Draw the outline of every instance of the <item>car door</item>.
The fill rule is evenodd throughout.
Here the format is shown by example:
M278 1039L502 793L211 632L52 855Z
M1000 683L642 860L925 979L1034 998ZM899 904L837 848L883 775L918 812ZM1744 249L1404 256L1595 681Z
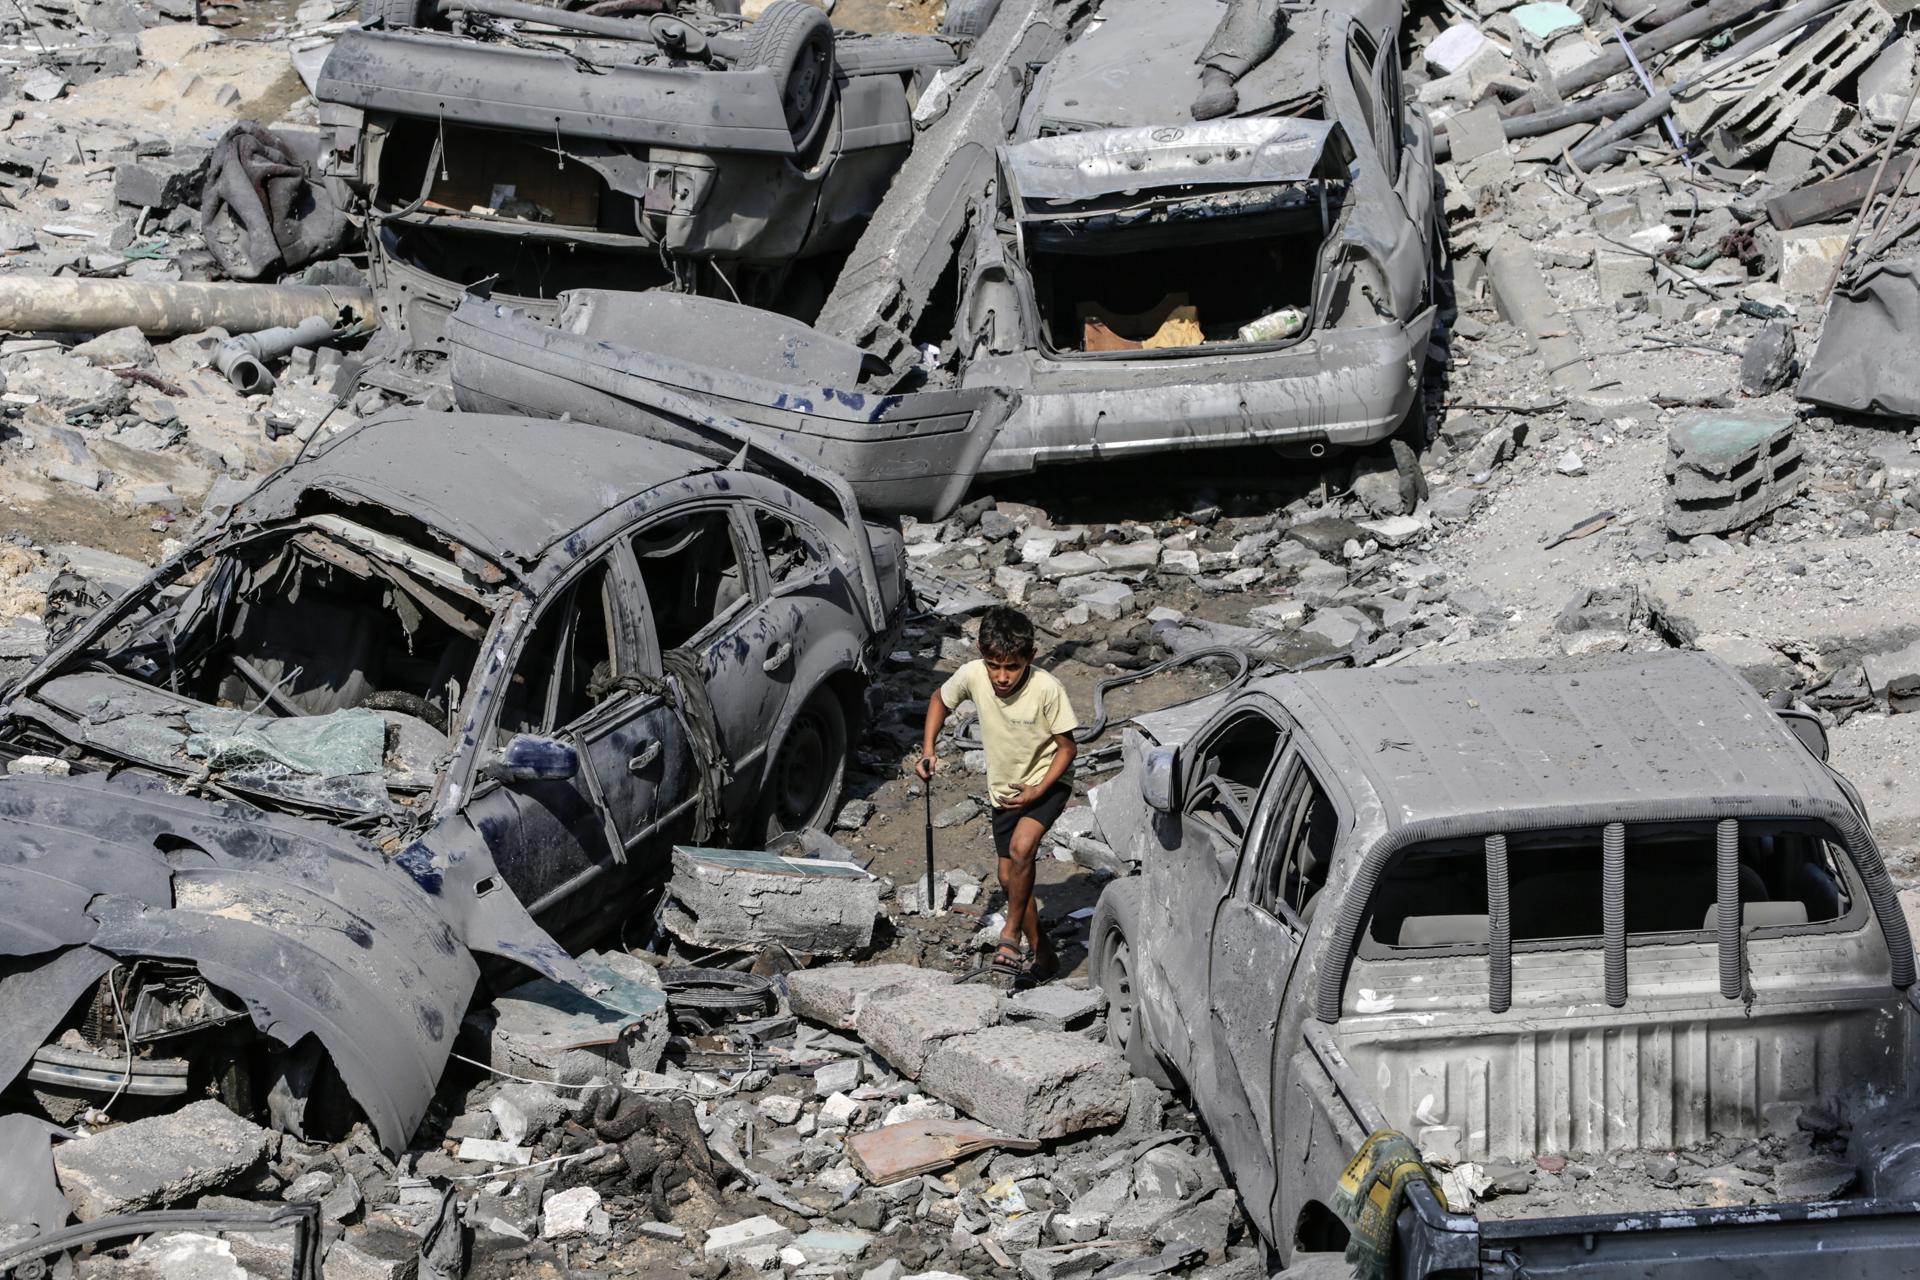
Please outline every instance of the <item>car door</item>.
M1266 1206L1274 1193L1276 1172L1273 1102L1276 1041L1290 975L1326 881L1339 830L1338 813L1296 742L1281 758L1238 866L1231 892L1221 900L1209 936L1209 987L1206 1002L1216 1053L1209 1125L1228 1149L1228 1162L1240 1178L1240 1192L1249 1205Z
M733 772L728 812L739 814L756 794L771 730L785 709L795 657L793 609L771 609L765 584L753 567L752 540L740 502L716 497L680 506L642 524L629 541L644 591L645 621L654 650L662 655L683 648L698 655L707 680L723 749Z
M1167 855L1146 859L1148 912L1159 917L1146 923L1151 936L1165 941L1149 942L1149 954L1162 956L1159 968L1184 1025L1171 1028L1173 1042L1161 1046L1189 1081L1204 1081L1212 1075L1206 1019L1207 949L1177 940L1191 939L1212 920L1227 890L1255 812L1255 802L1286 736L1284 715L1263 696L1235 703L1183 747L1177 845Z
M523 734L554 738L574 747L579 763L572 777L552 780L477 781L465 814L487 843L501 875L522 903L549 929L563 929L619 902L598 884L627 861L628 850L658 809L646 769L655 760L686 755L678 723L661 700L623 686L618 678L638 669L641 650L635 618L625 606L624 573L615 556L603 554L563 581L533 612L512 657L510 673L479 720L496 748Z

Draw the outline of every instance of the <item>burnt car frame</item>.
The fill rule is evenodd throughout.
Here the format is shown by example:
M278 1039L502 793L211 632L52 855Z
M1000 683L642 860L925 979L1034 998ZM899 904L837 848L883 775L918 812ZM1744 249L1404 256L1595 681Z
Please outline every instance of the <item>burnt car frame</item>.
M465 289L484 280L534 314L546 314L562 289L611 282L630 289L668 288L803 312L824 299L833 264L869 218L912 144L912 107L929 77L959 61L958 45L935 37L834 32L822 12L797 0L777 0L752 24L694 3L621 19L495 0L420 5L401 0L376 26L343 33L319 73L316 89L332 139L327 171L364 191L373 284L382 296L387 320L417 348L442 346L441 325Z
M369 421L272 478L149 580L79 624L0 704L0 753L49 775L0 780L0 876L13 907L0 927L0 1008L10 1029L0 1079L85 1098L121 1082L123 1061L154 1098L211 1086L244 1110L263 1092L281 1125L297 1132L322 1052L388 1149L400 1150L425 1111L487 955L596 990L565 949L640 907L673 839L823 824L832 816L866 681L906 596L898 534L863 522L843 482L717 423L699 450L578 424L401 411Z
M1796 1106L1823 1106L1859 1126L1910 1110L1920 1089L1914 955L1909 927L1853 789L1824 762L1824 733L1809 715L1776 714L1733 670L1702 654L1667 654L1578 663L1517 662L1255 677L1239 689L1141 719L1125 740L1126 771L1094 799L1102 824L1141 871L1105 888L1092 922L1091 963L1109 999L1109 1037L1140 1073L1190 1091L1256 1230L1285 1259L1341 1249L1346 1231L1330 1207L1335 1186L1369 1134L1396 1128L1439 1163L1672 1149L1719 1135L1755 1139ZM1403 1205L1393 1275L1410 1278L1522 1277L1907 1275L1920 1224L1911 1170L1865 1162L1862 1197L1842 1201L1562 1216L1452 1213L1420 1179Z
M1434 317L1438 233L1430 126L1401 86L1398 6L1372 3L1294 9L1279 47L1238 82L1238 115L1195 123L1186 110L1199 88L1199 55L1208 33L1177 0L1105 0L1101 24L1081 34L1046 68L1028 96L1015 137L1001 148L991 228L977 237L964 276L955 340L962 386L1000 386L1016 403L979 465L987 477L1057 463L1208 447L1272 443L1303 454L1381 441L1416 415ZM1275 313L1296 315L1297 331L1264 338L1242 333Z
M1397 9L1381 3L1299 9L1275 51L1237 83L1242 116L1195 123L1190 114L1208 29L1174 0L1107 0L1090 17L1075 4L1005 4L969 60L976 73L929 128L812 324L711 297L626 305L605 289L578 290L554 318L466 305L449 326L456 393L466 407L640 422L675 399L698 399L841 471L874 510L942 517L978 477L1031 471L1039 465L1261 443L1308 456L1425 425L1420 396L1435 313L1439 243L1429 125L1401 88ZM1120 350L1086 351L1074 326L1096 317L1128 328L1123 312L1146 326ZM1265 340L1240 340L1238 327L1292 307L1300 330ZM1190 303L1186 345L1162 346L1151 339L1179 301Z

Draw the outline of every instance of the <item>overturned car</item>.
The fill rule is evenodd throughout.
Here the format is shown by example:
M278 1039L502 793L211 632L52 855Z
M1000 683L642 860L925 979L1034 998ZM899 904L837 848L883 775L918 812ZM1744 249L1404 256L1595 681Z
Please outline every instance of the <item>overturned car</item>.
M1237 81L1237 116L1194 120L1208 26L1172 0L1106 0L1020 92L1018 117L985 148L976 130L940 171L901 177L887 202L905 194L926 208L881 210L814 325L718 299L663 298L654 306L620 305L607 290L579 290L547 328L541 315L467 309L450 328L456 393L468 407L616 420L692 394L841 470L870 505L922 516L944 514L977 476L1029 471L1043 464L1262 442L1305 455L1378 441L1421 419L1420 392L1435 315L1437 235L1430 129L1405 99L1395 44L1398 10L1378 3L1295 11L1273 50ZM940 239L958 224L944 285L952 313L934 306L915 246ZM1013 45L1012 11L1003 11L978 60ZM1004 92L984 70L965 94Z
M500 0L391 0L370 6L368 25L341 35L319 72L315 91L331 131L328 169L364 195L373 284L384 294L388 322L422 350L441 344L440 324L466 287L484 280L539 315L566 289L600 283L633 290L668 288L809 315L825 296L836 260L874 210L911 145L913 104L932 75L958 63L960 43L929 36L835 33L823 12L798 0L776 0L751 24L703 3L595 6L585 11Z
M213 1092L241 1112L264 1109L288 1132L363 1112L386 1148L401 1149L424 1114L479 979L481 955L596 990L565 949L637 908L670 843L820 825L833 814L867 675L906 596L897 534L863 523L843 483L719 427L703 452L589 426L411 411L378 418L276 475L145 583L80 624L1 701L0 876L10 907L0 926L0 1083L60 1121L110 1094L165 1102Z

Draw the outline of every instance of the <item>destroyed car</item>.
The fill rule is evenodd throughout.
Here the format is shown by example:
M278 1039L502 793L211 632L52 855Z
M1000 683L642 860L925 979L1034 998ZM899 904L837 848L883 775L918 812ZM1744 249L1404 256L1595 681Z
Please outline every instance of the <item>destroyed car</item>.
M334 1075L389 1150L402 1149L427 1107L480 975L476 953L598 990L555 940L583 941L645 904L677 839L707 842L821 825L832 819L868 676L898 620L906 592L898 534L863 522L842 482L720 426L700 451L579 424L399 410L371 420L275 475L145 582L76 626L0 703L0 817L8 834L0 858L10 908L0 927L1 1084L21 1083L61 1120L118 1087L144 1101L217 1094L243 1114L263 1094L278 1125L293 1132Z
M958 61L960 44L931 36L836 33L822 11L799 0L776 0L751 24L702 4L618 6L624 17L500 0L388 0L371 8L372 25L342 34L320 70L315 91L333 135L328 172L364 193L373 282L388 320L418 349L440 346L443 321L466 288L487 279L501 296L544 316L562 290L596 284L710 294L806 315L824 299L837 253L853 242L911 147L913 105L929 78Z
M1398 1232L1389 1274L1402 1277L1726 1275L1843 1277L1909 1275L1920 1223L1910 1165L1915 1072L1914 948L1893 886L1851 787L1824 763L1824 734L1810 716L1773 712L1733 670L1702 654L1669 654L1550 665L1538 661L1257 676L1240 689L1141 720L1126 740L1127 770L1094 795L1102 826L1140 869L1105 888L1092 923L1091 962L1109 1000L1108 1033L1138 1072L1191 1093L1255 1227L1281 1256L1296 1261L1349 1243L1334 1193L1369 1136L1393 1129L1412 1141L1427 1169L1376 1194ZM1575 1156L1595 1166L1720 1138L1750 1141L1819 1111L1851 1124L1862 1197L1828 1199L1855 1178L1851 1167L1811 1204L1704 1200L1569 1216L1539 1207L1572 1201L1576 1180L1472 1213L1473 1189L1439 1196L1432 1170ZM1876 1162L1863 1128L1887 1121L1904 1157Z
M1001 148L993 225L973 242L954 339L961 385L994 385L1015 394L1017 404L979 464L982 475L1028 470L1042 464L1211 446L1268 443L1306 454L1385 439L1416 412L1435 312L1435 259L1440 250L1430 126L1403 92L1397 43L1400 8L1378 3L1293 9L1277 49L1240 79L1235 117L1195 122L1189 109L1200 88L1199 54L1210 33L1179 0L1105 0L1100 18L1050 63L1029 95L1014 139Z
M937 519L961 501L974 478L1065 462L1202 447L1267 444L1310 455L1423 427L1420 394L1435 313L1437 234L1430 127L1404 96L1396 48L1399 9L1379 3L1291 11L1285 39L1237 84L1240 116L1196 123L1191 114L1208 27L1173 0L1107 0L1067 41L1062 6L1005 7L967 65L974 71L921 142L813 324L717 297L628 300L604 288L573 291L550 327L543 313L467 303L448 326L456 396L469 409L648 421L680 398L699 400L842 472L870 508ZM951 154L933 163L936 136Z

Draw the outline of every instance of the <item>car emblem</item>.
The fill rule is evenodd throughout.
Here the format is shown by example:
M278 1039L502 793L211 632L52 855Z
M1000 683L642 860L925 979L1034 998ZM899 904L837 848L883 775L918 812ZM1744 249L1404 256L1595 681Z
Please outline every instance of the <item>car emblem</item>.
M1176 142L1184 137L1184 129L1177 127L1163 127L1154 130L1151 136L1152 140L1159 143L1167 143Z

